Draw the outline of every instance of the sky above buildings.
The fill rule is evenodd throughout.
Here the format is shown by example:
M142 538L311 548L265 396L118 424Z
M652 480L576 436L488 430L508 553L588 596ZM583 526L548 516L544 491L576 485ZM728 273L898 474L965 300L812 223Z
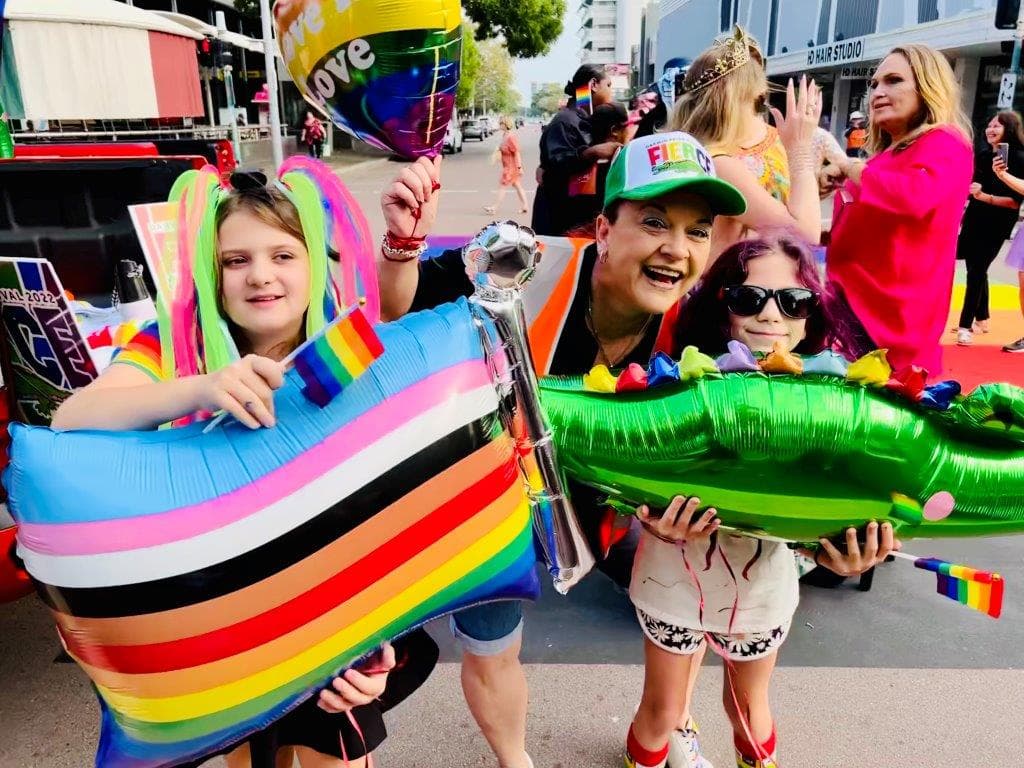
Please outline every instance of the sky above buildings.
M578 0L568 0L562 35L552 47L547 55L533 59L516 59L515 64L515 84L523 97L522 102L524 106L529 107L531 93L531 82L556 82L563 85L570 79L579 65L579 56L577 31L574 24L578 9Z

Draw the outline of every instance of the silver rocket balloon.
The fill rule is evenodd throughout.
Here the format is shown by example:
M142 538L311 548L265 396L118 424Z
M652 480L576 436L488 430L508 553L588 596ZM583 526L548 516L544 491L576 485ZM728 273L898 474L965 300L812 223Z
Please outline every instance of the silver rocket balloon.
M534 528L556 589L564 594L590 571L595 562L566 491L565 481L558 464L550 426L540 405L537 377L532 360L521 294L534 271L539 255L536 235L532 230L511 221L488 224L464 249L463 255L468 275L476 289L471 301L476 311L485 313L493 322L499 338L492 338L482 323L480 327L484 344L509 408L505 414L508 427L528 458L531 454L536 463L536 474L531 466L524 466L524 476L539 475L540 485L531 482L530 493L534 514Z

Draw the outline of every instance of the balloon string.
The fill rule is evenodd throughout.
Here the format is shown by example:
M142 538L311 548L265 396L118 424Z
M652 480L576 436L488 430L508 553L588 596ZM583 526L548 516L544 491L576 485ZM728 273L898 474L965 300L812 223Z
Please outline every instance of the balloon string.
M718 550L720 556L734 584L734 598L731 610L727 634L733 634L734 624L738 610L739 596L738 580L737 580L733 569L728 559L725 554L724 549L720 547Z
M686 553L685 542L683 542L681 548L681 552L685 568L696 588L698 593L699 611L699 622L702 628L705 604L702 587L699 579L696 573L692 567L687 557Z
M759 560L762 555L763 549L763 543L761 539L757 539L756 548L755 552L753 556L743 569L742 576L744 580L749 581L749 572L752 566Z
M712 557L717 548L718 542L718 531L716 530L710 534L709 541L709 546L706 554L704 571L707 572L711 567Z
M732 673L736 668L735 663L728 655L728 651L715 640L713 633L704 632L705 640L722 659L726 667L725 673L736 712L747 741L755 750L755 756L759 761L764 760L771 756L763 752L760 745L755 739L744 711L739 705ZM698 593L699 599L699 623L703 628L703 619L705 602L699 577L691 566L685 552L685 542L683 542L681 549L684 564ZM737 585L737 597L733 609L734 615L738 602L738 583ZM722 557L732 575L732 571L723 553ZM711 536L717 537L717 532ZM730 634L732 625L732 619L730 625Z

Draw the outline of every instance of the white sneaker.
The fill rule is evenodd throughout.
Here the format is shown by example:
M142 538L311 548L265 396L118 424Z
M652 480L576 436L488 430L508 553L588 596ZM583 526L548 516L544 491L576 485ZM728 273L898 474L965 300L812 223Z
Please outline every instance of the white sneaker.
M667 761L667 768L713 768L712 764L701 755L697 728L695 723L691 718L685 730L674 729L669 738L669 751Z
M973 340L973 336L971 330L959 328L957 332L957 345L962 346L970 346Z

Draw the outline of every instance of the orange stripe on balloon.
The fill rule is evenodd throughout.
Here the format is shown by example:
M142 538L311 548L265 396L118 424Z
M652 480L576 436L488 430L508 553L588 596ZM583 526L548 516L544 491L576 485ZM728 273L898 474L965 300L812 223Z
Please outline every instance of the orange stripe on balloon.
M243 621L284 603L325 581L343 567L359 560L397 532L404 530L425 517L443 501L453 499L467 487L485 476L513 454L512 441L505 434L431 479L346 535L326 545L323 549L274 576L230 594L198 604L152 614L111 618L81 618L53 610L62 634L69 641L86 641L101 645L142 645L169 641L206 633Z
M126 674L107 670L78 661L93 681L109 688L128 691L140 698L162 698L199 692L244 679L292 658L330 637L356 617L365 616L392 597L410 587L431 573L441 570L474 543L518 512L523 500L523 488L514 482L500 497L467 521L354 597L294 631L251 650L213 662L181 670L141 674Z

